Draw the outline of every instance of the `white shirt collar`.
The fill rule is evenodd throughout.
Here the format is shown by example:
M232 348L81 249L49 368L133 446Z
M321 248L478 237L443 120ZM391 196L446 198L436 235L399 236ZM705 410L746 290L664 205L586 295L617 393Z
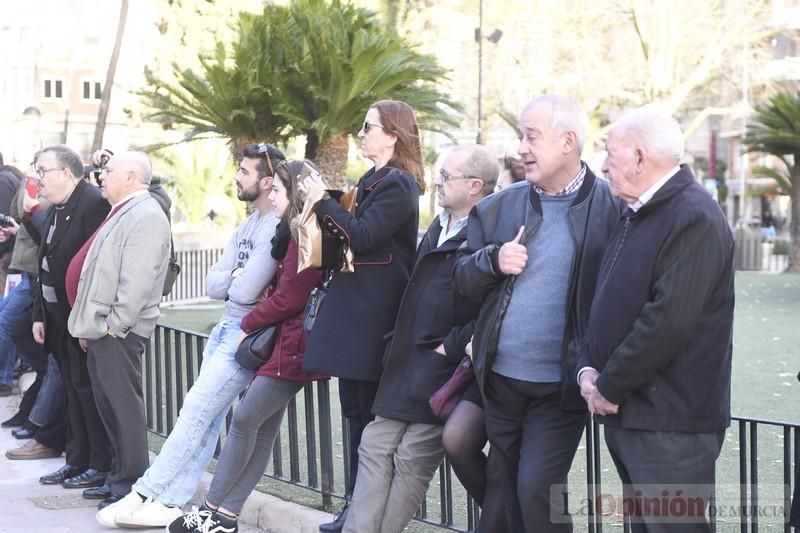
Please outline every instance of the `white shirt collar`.
M441 231L438 239L437 248L454 236L467 224L468 219L468 215L456 220L451 229L447 232L447 228L451 214L448 210L442 210L438 216L441 227Z
M648 189L639 197L637 201L632 204L629 204L630 209L634 212L636 212L648 202L652 199L655 194L665 185L667 181L680 171L680 165L677 165L668 172Z

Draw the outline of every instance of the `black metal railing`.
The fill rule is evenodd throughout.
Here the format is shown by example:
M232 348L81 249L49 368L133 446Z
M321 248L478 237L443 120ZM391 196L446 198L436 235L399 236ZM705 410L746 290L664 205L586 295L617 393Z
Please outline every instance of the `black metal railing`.
M758 533L764 509L771 509L769 531L791 531L787 523L795 469L800 468L800 424L740 417L735 417L727 436L717 468L717 492L713 507L727 512L712 515L712 530ZM342 499L348 476L347 426L339 408L336 379L309 384L290 403L273 451L272 464L265 475L273 479L317 492L324 508L330 509L334 499ZM206 334L159 325L147 347L143 363L143 382L149 430L164 437L172 430L184 397L199 373ZM630 524L621 513L606 513L597 505L603 494L619 493L620 487L610 458L601 442L602 427L590 420L570 474L569 500L576 531L599 533L622 524L623 531L630 532ZM479 509L454 476L446 460L441 466L415 519L438 528L454 531L473 531L479 516ZM231 421L230 412L219 444L224 440Z
M212 265L217 262L224 250L220 248L204 249L181 251L176 251L176 259L181 268L181 272L177 278L170 294L163 298L163 302L176 302L203 298L207 297L206 286L206 275Z

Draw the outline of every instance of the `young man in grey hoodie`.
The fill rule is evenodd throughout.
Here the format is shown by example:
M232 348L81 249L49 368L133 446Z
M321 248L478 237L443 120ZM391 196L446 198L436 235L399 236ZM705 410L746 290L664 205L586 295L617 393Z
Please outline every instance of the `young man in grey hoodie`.
M133 486L133 490L126 497L98 512L97 521L108 527L164 527L183 513L180 508L191 499L212 456L226 415L236 397L249 381L253 371L242 368L233 358L242 333L240 319L253 308L275 274L276 262L271 255L271 242L279 220L273 213L269 196L275 166L285 158L275 147L265 144L245 145L242 158L236 177L237 193L239 200L252 202L255 210L236 230L219 261L212 267L207 276L207 288L209 297L226 301L226 311L212 331L204 350L200 374L185 398L177 422L153 464Z

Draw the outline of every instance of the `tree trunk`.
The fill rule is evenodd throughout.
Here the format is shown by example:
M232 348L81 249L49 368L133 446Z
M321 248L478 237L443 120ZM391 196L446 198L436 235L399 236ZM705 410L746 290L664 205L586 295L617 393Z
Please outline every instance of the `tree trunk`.
M306 131L305 159L312 161L316 160L320 142L318 134L314 129Z
M349 143L347 134L340 133L329 135L320 142L317 152L317 156L314 160L326 182L334 189L344 190L346 187L346 173Z
M121 0L118 24L115 42L108 68L104 87L102 92L92 147L92 153L102 148L102 144L110 102L111 92L112 89L126 23L128 7L128 0Z
M794 154L795 162L791 170L791 197L790 243L789 262L787 271L792 272L800 272L800 153Z

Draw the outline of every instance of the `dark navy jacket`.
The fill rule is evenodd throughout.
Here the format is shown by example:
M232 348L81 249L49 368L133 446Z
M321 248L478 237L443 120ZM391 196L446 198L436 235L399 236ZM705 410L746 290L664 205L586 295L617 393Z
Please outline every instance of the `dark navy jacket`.
M466 227L437 248L442 228L437 217L424 236L419 246L416 264L402 299L393 335L385 356L384 369L373 406L373 413L386 418L430 424L442 423L431 411L429 404L430 396L449 379L465 354L464 349L471 338L474 324L473 320L478 314L480 302L473 301L455 292L452 282L452 272L457 250L466 237ZM440 344L444 344L446 356L434 351Z
M679 432L714 432L722 430L730 424L730 388L734 297L733 238L727 222L719 206L696 180L688 168L684 166L635 214L628 210L619 220L602 263L586 336L583 343L578 367L591 366L602 372L596 384L602 396L621 407L618 415L602 417L602 423L633 429Z

